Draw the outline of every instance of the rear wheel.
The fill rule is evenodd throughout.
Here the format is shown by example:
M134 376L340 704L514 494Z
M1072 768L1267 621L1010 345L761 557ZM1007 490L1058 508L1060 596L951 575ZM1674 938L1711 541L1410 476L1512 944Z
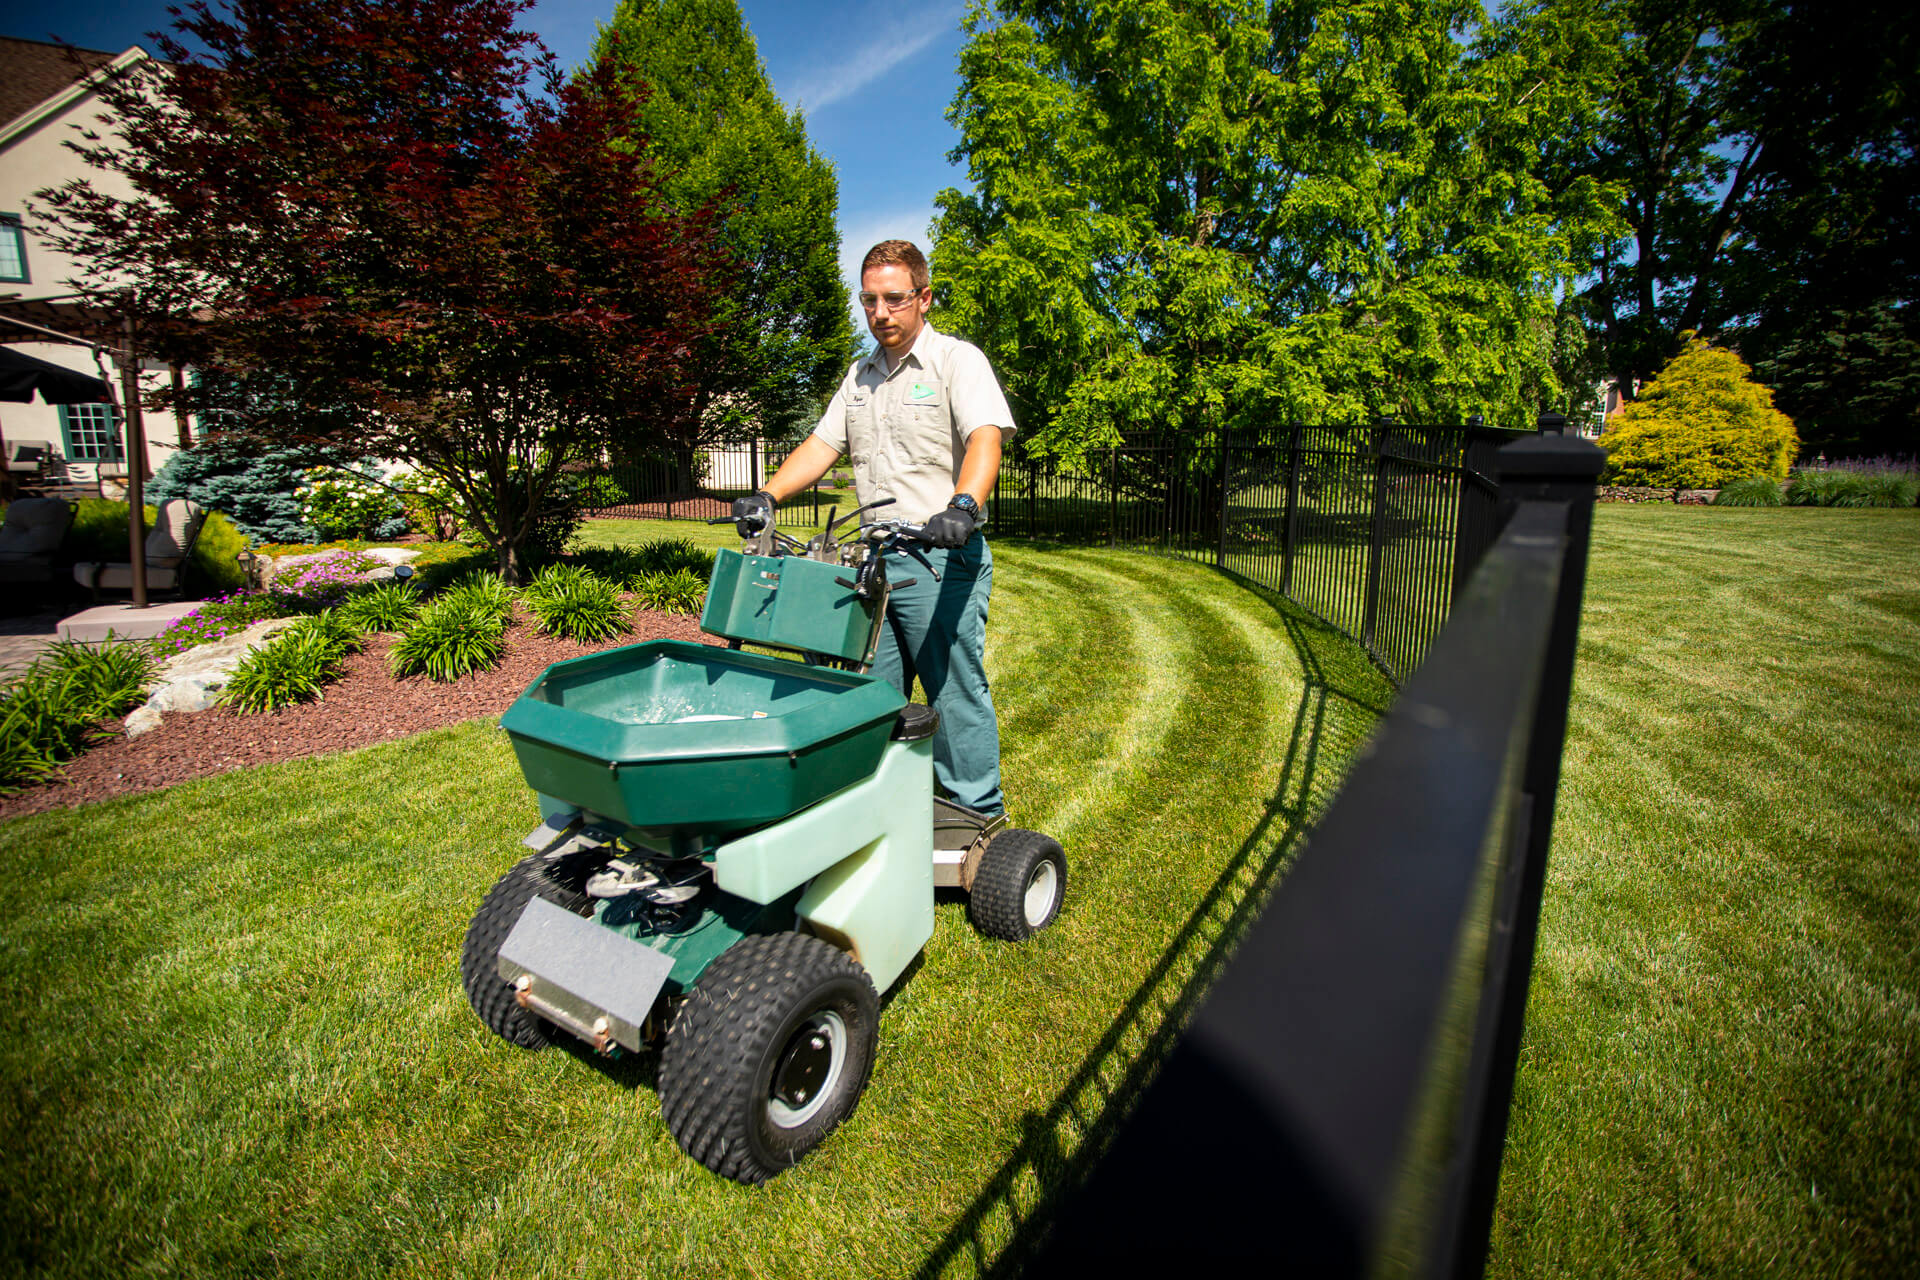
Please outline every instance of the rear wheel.
M878 998L863 967L823 939L792 933L749 936L734 944L703 973L677 1015L662 1058L659 1088L663 1114L674 1137L687 1153L714 1172L744 1183L759 1184L792 1166L853 1112L871 1073L877 1042Z
M985 935L1011 941L1023 941L1053 921L1063 900L1067 877L1064 852L1057 841L1041 833L1011 827L997 834L984 851L972 884L969 911L976 928Z
M537 854L523 859L503 875L483 899L466 933L461 956L461 977L471 1005L486 1026L504 1039L526 1048L541 1048L550 1043L551 1024L517 1005L512 987L497 974L497 962L500 949L530 900L537 895L583 918L592 914L592 900L584 892L585 881L598 864L594 858L577 854L553 861Z

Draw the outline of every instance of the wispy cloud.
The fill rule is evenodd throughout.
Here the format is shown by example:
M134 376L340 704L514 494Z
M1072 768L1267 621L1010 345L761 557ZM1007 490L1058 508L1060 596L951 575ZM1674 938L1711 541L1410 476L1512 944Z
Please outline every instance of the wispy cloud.
M964 8L961 4L951 3L924 9L876 27L870 39L849 53L834 53L801 73L788 97L792 105L808 113L854 96L925 50L928 46L955 29Z

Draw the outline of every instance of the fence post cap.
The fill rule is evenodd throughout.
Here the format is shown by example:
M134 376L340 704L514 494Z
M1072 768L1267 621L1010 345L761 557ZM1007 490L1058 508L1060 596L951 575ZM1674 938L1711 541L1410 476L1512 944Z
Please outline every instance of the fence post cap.
M1568 420L1564 415L1550 411L1539 414L1537 420L1537 431L1542 434L1560 434L1564 433Z
M1496 464L1501 481L1532 478L1597 480L1606 460L1605 451L1585 439L1558 435L1535 435L1521 438L1504 446L1498 451Z

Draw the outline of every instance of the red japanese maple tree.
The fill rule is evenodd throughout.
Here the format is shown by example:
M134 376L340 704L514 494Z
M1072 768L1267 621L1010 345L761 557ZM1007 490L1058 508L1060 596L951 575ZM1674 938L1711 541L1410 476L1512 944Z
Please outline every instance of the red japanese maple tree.
M527 538L556 500L566 468L610 445L643 446L665 405L679 403L692 343L713 323L705 302L736 279L703 211L670 209L635 137L640 93L605 64L565 79L534 38L512 28L526 0L237 0L218 12L196 2L174 24L209 53L205 57L163 36L167 59L105 86L102 130L71 144L97 168L126 174L137 194L123 200L84 180L42 194L62 246L90 263L88 291L135 313L147 349L217 374L183 393L193 409L220 410L214 425L286 443L329 445L405 462L448 483L511 577L524 575Z

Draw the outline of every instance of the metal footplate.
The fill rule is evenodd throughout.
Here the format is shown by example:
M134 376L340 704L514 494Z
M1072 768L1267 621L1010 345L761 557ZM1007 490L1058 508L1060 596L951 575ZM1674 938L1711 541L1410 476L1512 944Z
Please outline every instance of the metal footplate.
M642 1028L673 967L672 958L539 897L531 899L500 950L496 967L500 977L513 986L518 1004L567 1030L605 1054L616 1044L637 1052L642 1047Z
M1010 822L1005 814L991 816L936 795L934 799L934 880L936 887L971 889L974 873L987 845Z

